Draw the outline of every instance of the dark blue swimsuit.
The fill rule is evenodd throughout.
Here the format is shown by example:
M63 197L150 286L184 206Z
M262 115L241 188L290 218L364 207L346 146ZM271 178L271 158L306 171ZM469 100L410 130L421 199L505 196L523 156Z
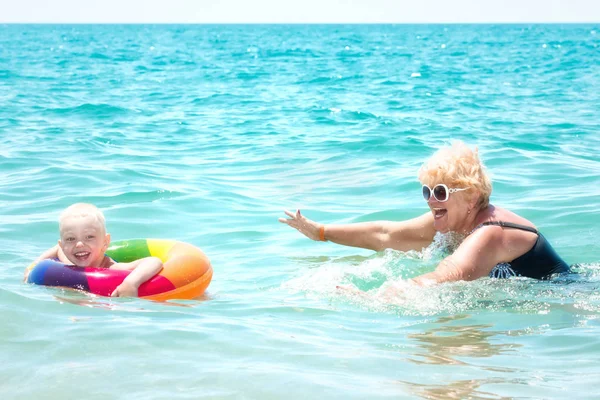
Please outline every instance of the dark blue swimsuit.
M503 278L507 278L511 276L520 276L538 279L548 279L554 274L569 272L569 266L555 251L545 237L534 228L527 226L508 222L496 221L482 223L478 227L491 225L528 231L537 234L538 237L533 247L523 255L509 262L504 262L496 265L489 274L490 277Z

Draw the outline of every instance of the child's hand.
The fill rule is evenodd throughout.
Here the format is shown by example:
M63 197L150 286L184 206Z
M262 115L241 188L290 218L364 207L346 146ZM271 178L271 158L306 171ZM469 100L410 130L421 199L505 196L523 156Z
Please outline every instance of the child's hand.
M116 288L111 295L111 297L138 297L138 287L136 287L126 282L124 282Z

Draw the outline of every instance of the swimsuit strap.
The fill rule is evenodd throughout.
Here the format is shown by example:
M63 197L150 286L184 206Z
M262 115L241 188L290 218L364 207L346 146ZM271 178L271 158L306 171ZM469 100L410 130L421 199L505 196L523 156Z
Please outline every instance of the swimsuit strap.
M531 232L536 234L540 234L539 233L536 229L529 226L522 225L509 222L499 221L489 221L481 224L480 226L489 226L491 225L496 226L500 226L504 228L512 228L526 231Z

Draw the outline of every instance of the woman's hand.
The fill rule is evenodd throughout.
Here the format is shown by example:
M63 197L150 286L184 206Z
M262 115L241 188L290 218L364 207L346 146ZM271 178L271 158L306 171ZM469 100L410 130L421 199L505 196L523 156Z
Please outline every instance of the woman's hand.
M315 222L303 216L299 209L295 213L285 210L285 214L291 218L279 218L279 222L286 224L296 229L301 233L307 237L311 239L316 241L320 241L324 240L321 230L323 227L323 225Z
M352 285L337 285L336 288L338 293L342 293L349 297L365 300L374 301L386 304L402 304L406 302L406 292L416 286L409 281L403 280L398 281L392 281L385 284L378 289L370 292L364 292Z

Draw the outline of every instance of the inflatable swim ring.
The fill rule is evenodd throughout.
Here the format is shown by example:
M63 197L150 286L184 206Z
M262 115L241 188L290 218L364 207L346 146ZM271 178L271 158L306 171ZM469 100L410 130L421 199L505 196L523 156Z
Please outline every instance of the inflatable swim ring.
M138 293L139 297L147 299L161 301L169 299L192 299L201 295L208 286L212 278L213 272L209 259L201 250L190 244L171 240L149 239L136 239L114 242L108 249L106 254L117 262L130 262L145 257L152 256L160 258L164 264L161 272L140 286ZM79 267L65 264L54 260L44 260L38 263L30 265L27 269L29 273L26 282L41 285L67 287L86 291L98 295L109 296L131 271L100 268Z

